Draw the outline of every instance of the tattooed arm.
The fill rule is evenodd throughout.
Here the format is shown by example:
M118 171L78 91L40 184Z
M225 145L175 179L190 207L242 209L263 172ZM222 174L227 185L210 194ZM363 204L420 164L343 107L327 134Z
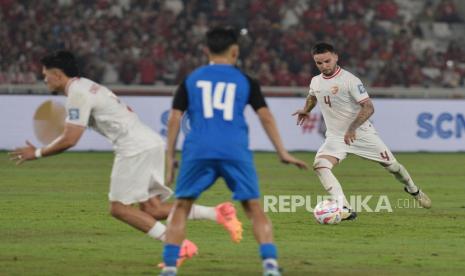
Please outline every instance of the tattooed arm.
M317 98L314 96L308 95L310 96L307 96L305 105L303 108L296 111L291 115L293 116L297 115L297 125L303 125L304 121L308 119L308 115L315 106L317 102Z
M361 107L361 109L358 114L354 121L352 122L347 131L344 137L344 140L347 145L349 145L355 141L356 137L356 129L362 125L365 121L369 119L374 112L374 107L372 101L368 97L368 99L360 103Z

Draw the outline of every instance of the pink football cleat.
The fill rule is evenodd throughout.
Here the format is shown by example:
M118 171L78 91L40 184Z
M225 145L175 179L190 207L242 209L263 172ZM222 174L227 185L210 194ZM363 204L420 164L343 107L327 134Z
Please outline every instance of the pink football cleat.
M228 231L233 242L238 243L242 240L242 234L243 230L242 227L242 223L238 219L236 215L236 210L233 204L229 202L225 202L220 204L215 207L216 213L217 222L222 225Z
M183 242L180 249L179 257L176 264L177 267L180 267L185 260L189 259L198 254L198 248L194 243L187 239L183 241ZM164 268L166 264L162 263L159 263L158 266L160 268Z

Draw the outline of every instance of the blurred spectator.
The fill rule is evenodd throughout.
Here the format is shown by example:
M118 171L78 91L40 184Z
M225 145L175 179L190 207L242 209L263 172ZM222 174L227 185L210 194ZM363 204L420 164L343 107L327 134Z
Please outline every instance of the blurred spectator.
M262 86L268 86L275 85L274 77L272 73L271 72L269 65L266 63L262 63L259 69L257 77Z
M304 87L305 87L309 86L311 78L311 72L309 64L305 64L296 76L295 81L297 86Z
M394 0L382 0L384 1L379 1L379 2L376 8L376 15L377 19L382 20L393 20L397 18L398 14L398 7Z
M455 88L459 87L461 78L455 67L455 65L453 61L449 60L446 63L446 68L442 74L442 85L447 88Z
M165 10L169 10L175 15L173 16L178 16L182 11L184 8L184 6L183 1L179 0L168 0L170 1L165 1L164 6L163 6Z
M421 67L415 64L414 63L410 69L407 75L408 81L408 86L424 86L425 82L425 80L424 76L421 71Z
M299 0L289 0L291 1L287 1L282 7L281 12L282 21L281 19L281 25L284 30L289 29L289 27L293 26L298 25L300 21L300 17L307 8L307 1Z
M163 82L168 85L174 85L178 83L176 83L176 79L179 69L179 62L171 51L170 51L164 56L163 61L163 66L161 66L165 69L163 71L162 78Z
M451 23L462 22L462 19L458 13L457 9L454 3L450 0L441 0L441 1L437 7L436 12L436 19L439 21Z
M140 84L147 85L152 85L154 84L156 79L157 79L157 70L155 65L154 62L150 56L148 56L142 55L138 63L140 80Z
M199 39L202 39L208 30L209 26L208 27L207 17L204 13L200 13L197 17L195 22L193 26L191 31L193 36Z
M425 4L422 11L418 17L418 20L425 22L434 22L436 17L435 15L436 11L433 2L428 0Z
M291 86L293 81L294 81L294 77L290 71L289 73L289 67L287 62L284 61L280 63L278 68L274 74L275 81L275 85L278 86Z
M119 73L119 78L123 84L132 84L136 80L137 74L137 67L134 61L130 56L126 56L122 61L120 64Z
M445 54L445 59L447 60L451 60L457 62L465 62L465 52L462 47L461 47L457 41L452 41L449 45Z

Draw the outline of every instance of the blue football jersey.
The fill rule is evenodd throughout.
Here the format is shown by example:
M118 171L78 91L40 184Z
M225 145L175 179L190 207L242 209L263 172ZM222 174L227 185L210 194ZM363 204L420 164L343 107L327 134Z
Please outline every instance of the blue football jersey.
M185 139L183 146L183 160L208 159L237 160L252 161L252 155L249 149L248 127L243 113L248 103L256 110L267 105L261 92L259 84L234 66L225 64L212 64L198 68L189 75L178 88L173 101L173 108L186 111L190 124L190 130Z

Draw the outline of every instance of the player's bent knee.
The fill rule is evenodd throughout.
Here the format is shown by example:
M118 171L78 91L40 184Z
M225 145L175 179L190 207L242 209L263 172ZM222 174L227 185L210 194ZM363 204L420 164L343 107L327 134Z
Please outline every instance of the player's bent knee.
M262 212L261 206L258 200L245 200L241 202L241 203L245 212L249 218L250 217L254 215L253 214L261 211Z
M328 159L324 158L316 157L313 166L314 171L315 170L326 168L330 170L332 169L334 165Z
M391 173L398 173L400 170L402 165L398 162L396 161L394 162L388 166L385 167L385 169Z
M173 206L175 212L180 212L188 214L191 209L195 199L189 198L180 198L176 200Z
M255 223L257 223L261 225L265 228L269 227L271 232L271 222L268 218L266 214L264 212L259 201L257 200L249 200L245 201L241 201L245 212L248 218L252 220Z
M152 205L146 205L140 204L139 209L144 212L152 216L152 217L157 218L159 216L158 211L160 209Z
M141 202L139 205L140 210L153 215L159 210L162 204L160 200L158 198L154 197L148 200L149 201Z
M110 205L110 213L113 217L118 218L123 218L126 212L126 208L129 206L123 204L119 202L111 202Z

